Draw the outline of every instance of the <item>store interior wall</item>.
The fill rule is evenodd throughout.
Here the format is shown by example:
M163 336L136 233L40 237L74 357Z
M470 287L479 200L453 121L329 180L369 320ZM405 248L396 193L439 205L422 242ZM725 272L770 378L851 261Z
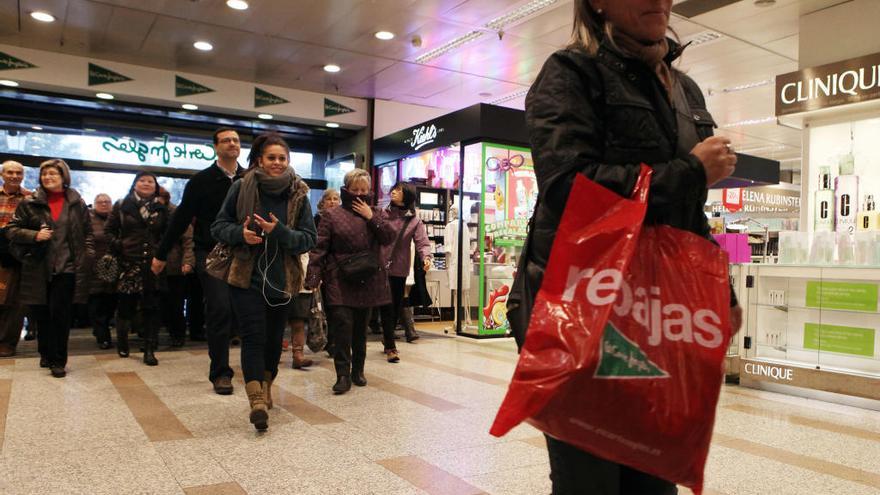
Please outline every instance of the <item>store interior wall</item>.
M374 139L378 139L396 132L453 112L459 109L448 109L415 105L376 99L375 104L374 133Z
M799 30L799 66L800 70L880 52L880 39L877 35L877 22L880 17L880 0L852 0L843 2L837 5L801 16Z
M362 169L365 165L365 158L367 154L370 141L368 128L364 128L354 135L344 140L334 142L331 148L331 159L340 157L354 153L358 156L356 166Z

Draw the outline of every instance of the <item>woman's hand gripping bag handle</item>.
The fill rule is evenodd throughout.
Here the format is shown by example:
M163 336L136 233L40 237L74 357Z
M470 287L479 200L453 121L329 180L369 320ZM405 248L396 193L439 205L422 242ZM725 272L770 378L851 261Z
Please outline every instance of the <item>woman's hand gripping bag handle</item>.
M558 228L541 286L534 303L526 337L512 381L490 432L496 436L501 436L520 423L540 412L574 373L598 351L591 336L601 334L611 311L610 306L595 306L573 301L569 279L577 280L582 272L591 270L596 273L610 269L624 272L633 255L645 215L652 171L648 166L642 165L631 199L623 198L581 175L576 177ZM596 288L605 293L608 288Z
M634 233L608 232L602 221L589 223L577 218L582 242L569 244L571 230L566 226L564 245L554 245L544 284L538 295L525 347L531 350L521 356L509 390L491 433L502 434L523 419L550 435L600 457L688 487L700 494L723 373L723 358L730 340L728 267L726 254L703 237L667 226L636 226ZM626 241L619 239L620 251L611 255L585 231L597 236L627 236ZM592 208L579 198L595 197L573 193L564 215Z

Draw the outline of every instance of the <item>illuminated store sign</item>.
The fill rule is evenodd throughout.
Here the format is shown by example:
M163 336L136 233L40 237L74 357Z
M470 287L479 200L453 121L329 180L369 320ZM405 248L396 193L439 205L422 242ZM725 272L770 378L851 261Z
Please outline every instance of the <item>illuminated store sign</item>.
M173 160L197 160L204 161L206 165L216 160L215 150L210 146L187 144L168 144L169 136L165 134L162 141L143 142L132 138L122 138L112 137L101 143L101 147L108 152L116 151L136 157L141 164L154 164L157 160L167 167Z
M776 81L776 115L779 116L871 100L880 98L880 53L834 63L777 76Z
M434 143L439 132L442 132L442 129L438 131L436 125L423 125L413 130L411 139L407 141L414 150L417 151L426 146Z
M0 130L0 154L4 153L78 160L135 166L170 167L180 169L201 170L213 163L216 159L215 150L209 141L200 141L184 142L180 137L174 138L166 134L153 140L147 140L126 136L87 135ZM301 177L314 178L312 167L313 157L311 153L296 152L292 151L290 155L290 163ZM241 146L239 162L243 163L250 150L248 146Z

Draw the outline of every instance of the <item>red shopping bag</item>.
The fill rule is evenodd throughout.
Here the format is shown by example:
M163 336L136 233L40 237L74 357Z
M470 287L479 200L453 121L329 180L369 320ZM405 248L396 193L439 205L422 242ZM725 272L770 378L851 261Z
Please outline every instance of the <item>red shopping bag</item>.
M643 165L632 199L626 199L578 175L560 223L514 376L490 432L499 437L524 420L550 435L600 457L688 487L700 494L723 372L723 361L730 338L727 255L711 242L692 233L665 226L643 226L652 169Z

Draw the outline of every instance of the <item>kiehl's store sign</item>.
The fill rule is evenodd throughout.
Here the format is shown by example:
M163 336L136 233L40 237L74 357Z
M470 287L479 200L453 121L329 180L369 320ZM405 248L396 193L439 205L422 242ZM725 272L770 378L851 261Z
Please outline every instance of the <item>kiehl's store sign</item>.
M780 116L871 100L880 99L880 53L852 59L781 75L776 77L776 115Z

